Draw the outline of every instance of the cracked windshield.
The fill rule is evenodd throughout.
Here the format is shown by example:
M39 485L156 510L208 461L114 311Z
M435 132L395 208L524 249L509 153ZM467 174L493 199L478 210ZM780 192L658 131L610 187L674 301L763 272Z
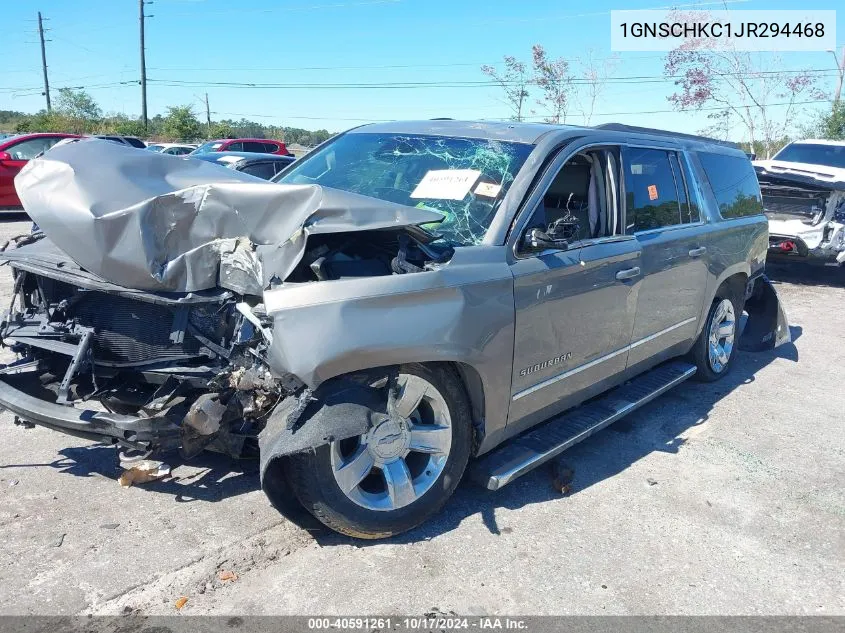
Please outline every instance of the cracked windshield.
M445 215L442 223L423 225L427 229L440 235L453 246L475 245L481 242L505 194L533 147L527 144L484 139L471 139L418 135L351 133L343 136L305 158L276 182L291 184L318 184L405 205L434 210Z

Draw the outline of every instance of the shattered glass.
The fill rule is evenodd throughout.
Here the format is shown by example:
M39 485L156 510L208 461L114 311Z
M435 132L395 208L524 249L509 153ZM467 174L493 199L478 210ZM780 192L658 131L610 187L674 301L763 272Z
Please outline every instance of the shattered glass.
M445 215L443 222L425 227L441 236L453 246L465 246L481 243L503 198L533 147L527 144L485 139L475 139L419 135L377 134L357 133L344 135L300 160L276 182L291 184L318 184L405 205L435 210ZM451 173L463 177L466 190L454 195L455 189L441 184L443 194L437 196L436 185L427 187L424 192L435 197L420 196L416 191L423 191L422 182L435 178L448 181Z

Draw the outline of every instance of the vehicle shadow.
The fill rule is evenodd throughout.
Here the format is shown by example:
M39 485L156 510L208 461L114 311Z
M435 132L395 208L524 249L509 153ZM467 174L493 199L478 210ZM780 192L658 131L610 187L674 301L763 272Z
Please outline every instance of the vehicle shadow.
M558 461L573 472L569 496L580 494L595 484L616 475L649 454L655 452L676 453L686 440L680 437L684 432L707 421L711 410L725 395L742 385L754 382L756 373L779 357L797 363L798 353L794 343L802 334L801 326L789 326L793 342L771 351L754 353L740 352L731 373L716 383L685 382L654 401L565 452ZM497 535L509 532L511 528L497 519L497 509L514 510L538 503L545 503L564 496L555 480L556 470L552 463L539 468L498 491L490 492L467 480L460 485L453 498L439 514L417 529L379 543L408 543L431 539L456 528L469 517L479 515L490 534ZM348 539L323 529L315 529L308 525L313 537L322 545L349 544ZM355 541L356 546L366 547L370 543L366 541Z
M258 463L254 460L234 460L227 456L213 453L203 453L188 461L182 459L174 452L158 457L173 468L173 475L160 480L137 484L148 491L172 495L175 501L181 503L197 501L214 502L259 490ZM110 446L94 444L85 446L68 447L59 451L60 457L49 463L4 464L0 468L49 467L66 474L82 477L100 477L117 481L123 471L120 467L116 449Z
M568 495L579 495L595 484L618 474L647 455L656 451L676 454L686 440L680 437L684 432L707 421L715 404L739 386L753 382L757 373L777 358L798 362L798 351L794 343L802 334L801 326L789 326L793 342L771 351L738 354L730 374L715 383L685 382L654 401L565 452L559 461L574 472ZM463 481L453 497L442 511L419 528L379 543L407 543L428 540L453 530L469 517L479 515L491 534L498 535L511 530L497 519L497 509L512 510L560 498L563 494L554 482L552 464L537 469L499 491L490 492L467 480ZM172 495L176 502L216 502L260 489L257 460L236 461L223 455L204 453L186 462L172 454L161 457L174 468L174 476L163 480L139 484L146 490ZM99 476L117 480L121 472L115 449L107 446L92 445L61 449L61 458L49 463L13 464L0 467L51 467L71 475L83 477ZM306 531L321 545L350 545L350 540L325 528L302 510L288 517ZM366 547L369 541L354 541L357 546Z
M833 267L819 265L776 263L767 263L766 274L773 283L790 283L799 285L832 287L837 288L845 288L845 268Z

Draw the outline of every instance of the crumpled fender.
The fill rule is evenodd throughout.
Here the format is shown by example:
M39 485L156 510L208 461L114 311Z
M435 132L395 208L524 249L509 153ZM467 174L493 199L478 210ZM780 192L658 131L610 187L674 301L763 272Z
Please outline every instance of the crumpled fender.
M738 343L739 349L746 351L761 351L773 349L791 341L791 336L786 313L774 287L770 281L765 275L761 275L756 281L751 297L746 300L745 310L748 314L748 319Z
M260 467L262 486L266 470L271 462L277 458L308 450L339 440L364 434L387 413L387 390L398 374L396 367L373 369L331 379L320 385L312 394L308 389L298 396L290 396L281 401L272 412L264 429L259 433Z

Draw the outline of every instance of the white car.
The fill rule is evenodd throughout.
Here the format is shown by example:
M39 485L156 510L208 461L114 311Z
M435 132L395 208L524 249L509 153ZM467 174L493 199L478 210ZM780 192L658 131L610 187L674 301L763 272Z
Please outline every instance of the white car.
M769 258L839 265L845 264L845 141L811 140L794 141L787 145L770 160L754 161L763 198L764 210L769 220Z
M152 143L147 145L146 149L160 153L175 155L186 155L196 149L197 145L193 144L167 143Z

